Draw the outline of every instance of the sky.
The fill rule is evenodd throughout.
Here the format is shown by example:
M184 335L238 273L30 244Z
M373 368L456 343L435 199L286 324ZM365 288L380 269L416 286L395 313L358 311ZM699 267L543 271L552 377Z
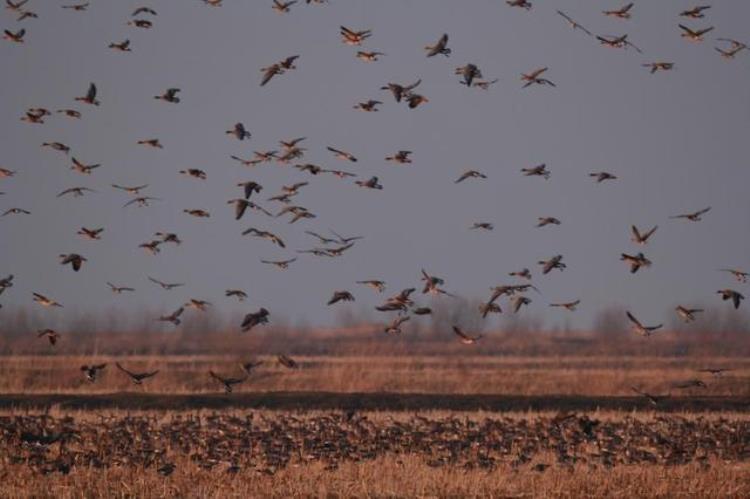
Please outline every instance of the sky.
M59 8L64 2L32 0L26 5L40 16L19 23L8 9L0 13L3 28L27 30L24 44L0 43L0 63L5 70L0 91L0 166L18 173L0 181L0 211L19 206L32 214L0 217L0 276L15 274L14 286L0 296L0 318L18 306L32 307L32 291L60 300L65 309L37 311L51 321L106 309L172 311L189 298L209 300L217 313L228 315L268 308L272 316L324 326L334 324L343 305L325 306L334 290L350 290L356 298L353 310L371 309L402 288L419 286L420 268L445 279L444 289L467 299L487 298L491 286L516 282L508 273L528 266L539 289L526 313L543 317L546 323L588 327L598 311L611 306L627 307L648 323L666 322L675 304L721 304L716 289L731 287L747 294L747 288L717 268L750 268L750 153L750 49L727 62L715 50L717 36L749 41L750 2L714 1L702 21L677 16L693 4L687 1L636 2L629 21L606 17L600 11L623 3L588 0L534 1L530 12L491 0L461 2L428 0L332 1L320 6L297 3L283 16L271 9L271 1L226 0L220 8L195 0L93 1L84 13ZM377 175L384 190L368 190L329 175L314 176L274 162L248 169L229 156L251 157L253 150L278 149L278 140L305 137L303 162L354 172L363 180ZM227 200L241 196L237 183L248 179L264 185L256 202L276 213L282 205L265 200L286 184L309 182L293 200L317 216L294 224L252 212L236 222ZM365 236L342 257L330 259L294 252L320 246L305 231L329 232ZM571 27L555 12L560 9L597 35L624 35L644 51L610 49ZM389 82L405 84L423 81L416 90L430 100L412 111L379 88ZM469 63L477 64L486 79L500 79L486 91L461 85L454 69ZM80 121L53 113L42 126L18 120L31 107L80 109ZM82 162L102 164L88 177L70 170L71 157L39 146L46 141L63 141ZM163 199L146 208L122 207L132 197L109 184L150 186L143 194ZM297 54L296 68L260 87L261 68ZM182 246L164 245L157 256L138 248L158 231L178 233ZM158 12L149 31L126 25L133 10L146 4ZM654 265L631 276L619 255L643 250ZM340 26L373 31L362 47L344 46L338 33ZM697 27L716 26L703 43L691 43L680 37L679 23ZM287 244L286 250L240 233L251 226L277 233ZM541 67L555 86L522 87L520 74ZM631 243L629 225L660 227L646 247ZM451 57L426 57L423 47L435 41L448 32ZM568 268L542 276L538 261L561 253ZM88 259L80 273L60 264L58 255L75 251ZM92 81L99 87L99 108L77 102ZM519 169L544 163L552 173L549 179L522 176ZM402 149L413 151L411 165L392 165L383 159ZM81 227L105 227L101 241L86 241L75 233ZM81 198L55 197L61 190L82 185L97 191ZM699 224L668 217L712 206ZM325 146L348 150L360 159L356 164L334 159ZM181 102L175 105L153 99L170 87L179 87ZM378 62L366 63L354 57L360 48L386 53ZM241 142L224 133L239 121L253 136ZM368 99L382 100L378 113L357 112L352 106ZM656 61L674 62L674 70L652 74L641 64ZM388 288L382 296L354 281L384 279ZM547 307L549 303L582 299L574 314ZM187 285L168 293L147 280L146 276ZM250 295L244 304L223 296L226 288L242 288ZM453 183L467 169L480 170L489 178ZM605 170L619 179L597 185L587 174ZM285 271L259 261L300 257ZM130 38L132 53L113 52L107 44ZM178 174L186 167L205 170L205 182ZM535 228L538 216L559 217L562 225ZM158 137L165 149L158 150L137 145L137 140ZM136 293L114 295L105 282L136 288ZM210 219L195 219L181 210L198 208L210 211ZM469 230L474 222L493 222L494 232Z

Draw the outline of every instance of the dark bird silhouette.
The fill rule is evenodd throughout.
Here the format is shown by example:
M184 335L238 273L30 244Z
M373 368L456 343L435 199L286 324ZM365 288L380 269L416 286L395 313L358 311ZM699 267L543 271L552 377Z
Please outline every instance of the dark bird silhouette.
M152 377L159 373L159 370L145 372L139 373L133 372L125 368L118 362L116 362L116 367L127 375L131 379L133 383L137 385L141 385L144 380Z

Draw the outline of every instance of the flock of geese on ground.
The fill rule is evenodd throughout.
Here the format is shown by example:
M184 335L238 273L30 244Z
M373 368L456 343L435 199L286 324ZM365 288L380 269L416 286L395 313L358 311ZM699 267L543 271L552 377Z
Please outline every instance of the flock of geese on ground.
M240 193L226 202L233 207L232 215L237 220L253 217L275 220L283 217L293 224L317 218L312 211L293 200L309 182L296 182L282 187L281 192L267 199L268 203L278 203L282 208L275 210L261 206L258 199L264 187L254 180L237 183ZM277 149L255 151L251 159L232 155L231 159L249 168L272 162L289 165L310 176L310 181L319 176L331 175L343 180L354 179L352 184L362 189L385 190L377 175L364 179L349 170L324 168L304 161L306 137L280 140ZM499 299L508 298L510 310L517 313L532 302L527 292L538 289L531 283L532 273L528 267L508 274L522 281L494 286L479 311L482 317L504 312ZM409 287L386 298L376 311L397 313L384 328L386 334L400 334L403 325L413 317L432 314L431 308L415 302L416 287ZM358 243L362 236L345 237L333 231L325 235L309 230L305 232L319 243L314 247L296 252L326 258L340 257ZM714 28L703 21L710 13L711 5L701 5L674 14L693 25L677 23L681 38L700 44ZM371 30L341 26L339 34L343 43L357 48L356 58L366 63L374 63L387 54L362 47L373 35ZM415 110L429 103L429 98L417 92L422 79L406 84L389 82L380 89L392 95L395 101ZM556 11L573 30L591 37L605 47L642 52L626 35L595 35L563 11ZM78 109L63 107L53 113L76 120L84 119L86 107L106 106L95 83L90 83L84 94L71 99ZM57 141L48 141L40 145L61 154L73 172L85 177L98 176L101 164L86 164L75 156L70 146ZM123 208L146 207L163 199L148 194L149 184L123 185L112 183L111 187L125 194ZM462 86L488 90L499 78L486 79L476 64L468 63L454 69ZM296 69L301 56L292 55L261 69L260 87L265 86ZM161 231L138 247L151 254L158 254L169 244L177 246L183 243L177 233ZM192 298L170 313L162 315L154 320L179 326L185 310L205 311L211 302ZM454 297L445 287L446 280L421 269L422 295ZM140 7L134 11L128 25L135 31L154 29L158 13L150 7ZM551 79L548 67L541 67L520 75L522 87L558 87ZM5 0L7 10L21 22L27 23L38 17L29 0ZM716 50L724 59L731 60L747 48L746 43L730 38L717 38ZM623 252L620 257L632 274L653 265L645 252ZM262 307L244 316L240 328L244 333L269 322L270 311ZM282 250L287 244L275 232L252 225L241 234L266 240ZM452 55L448 33L424 47L426 58ZM30 125L41 125L54 114L43 106L26 110L21 119ZM563 255L558 254L537 262L542 275L567 269ZM60 263L79 273L86 265L87 258L78 252L59 255ZM657 231L657 225L647 229L631 226L632 242L645 247ZM359 161L355 154L339 147L327 146L327 150L335 160L352 166ZM181 88L168 88L152 97L166 105L180 105ZM520 175L549 180L553 174L546 164L520 168ZM662 325L646 326L629 310L627 316L635 332L645 337L653 335ZM33 28L4 31L4 40L22 46L33 33ZM239 141L251 141L251 133L241 121L228 127L225 134ZM460 342L469 345L477 343L483 335L469 333L458 323L451 328ZM635 13L634 3L629 3L617 9L604 11L603 15L626 21ZM349 289L333 290L327 306L354 301L356 297ZM84 197L96 190L82 185L62 189L57 197ZM411 150L400 150L384 158L388 162L404 166L412 163ZM737 309L744 297L738 290L727 288L716 292ZM475 170L467 170L457 176L455 183L487 180L488 174ZM91 241L98 241L103 237L104 227L83 227L76 234ZM712 208L705 208L671 217L689 222L699 222ZM674 70L674 63L666 61L653 61L642 64L652 73ZM363 112L377 112L382 101L368 98L352 107ZM686 322L693 321L702 310L679 305L675 312ZM44 307L63 307L56 299L34 291L33 301ZM595 183L616 182L619 176L605 171L589 173ZM200 181L207 180L208 172L197 168L179 170L181 175ZM299 2L273 0L271 7L280 14L286 14ZM385 292L386 282L376 279L355 281L379 293ZM139 384L158 372L133 373L117 363L119 369ZM168 291L185 285L146 276L150 282ZM296 258L260 261L283 270L297 262ZM0 166L0 179L10 187L13 176L25 174ZM30 211L21 207L6 207L1 217L31 215ZM132 52L131 39L109 43L113 51ZM581 302L579 298L549 305L573 312ZM94 381L104 364L81 367L88 379ZM157 137L137 140L137 145L160 149L164 147ZM94 5L93 1L61 6L81 14ZM243 289L227 289L224 296L243 301L249 296ZM134 287L105 282L114 294L135 292ZM52 329L45 329L38 332L54 346L61 335ZM203 209L183 209L185 215L208 219L213 214ZM749 274L742 269L722 268L744 284ZM507 0L509 6L532 11L532 3L526 0ZM227 378L211 373L228 390L243 378ZM12 274L0 279L0 295L14 285ZM562 224L558 218L539 217L537 227ZM495 225L488 222L475 222L470 229L492 231ZM220 7L224 0L202 0L207 6ZM294 368L294 361L281 354L279 362ZM306 0L305 4L326 4L327 0Z

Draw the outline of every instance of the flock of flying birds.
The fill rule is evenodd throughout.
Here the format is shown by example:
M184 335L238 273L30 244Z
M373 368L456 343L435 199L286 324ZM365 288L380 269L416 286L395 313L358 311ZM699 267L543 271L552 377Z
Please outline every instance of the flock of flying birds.
M237 183L238 195L226 203L233 206L234 219L265 217L270 220L287 216L290 224L316 218L316 214L292 201L309 182L298 182L282 187L281 192L265 200L281 207L275 211L258 203L263 187L254 180ZM304 162L306 138L280 139L278 149L255 151L252 158L230 157L242 165L250 167L273 162L283 165L293 164L294 168L311 176L330 175L346 180L352 177L354 185L365 189L384 190L378 177L359 178L357 174L343 169L330 169ZM511 310L516 313L533 301L527 293L534 289L531 269L523 268L509 274L520 282L495 286L478 312L483 317L504 312L500 300L505 297ZM416 303L413 296L417 289L409 287L385 299L376 311L396 314L384 328L386 334L399 334L403 325L413 317L432 314L431 308ZM714 27L701 21L710 14L711 5L700 5L674 14L685 21L677 24L681 38L700 44ZM318 243L317 247L296 252L327 258L339 257L356 245L362 236L345 237L333 231L329 236L306 230ZM357 48L356 58L366 63L374 63L387 54L363 48L373 31L341 26L339 34L343 43ZM595 35L563 11L556 11L573 30L591 37L607 48L641 51L626 35ZM397 103L405 103L411 110L427 104L430 100L416 91L421 83L419 79L409 84L387 83L380 89L390 93ZM89 106L107 106L101 102L96 84L90 83L85 93L72 99L79 108L63 108L53 111L70 119L84 119L84 109ZM469 63L454 69L461 85L487 91L499 78L486 79L477 65ZM85 164L73 154L70 146L51 140L40 145L58 152L70 163L70 169L84 177L94 175L101 164ZM122 207L146 207L162 199L147 194L148 184L110 186L128 196ZM261 69L260 87L265 86L296 69L300 56L292 55ZM171 312L154 319L179 326L185 310L205 311L212 303L192 298ZM446 280L421 269L422 295L455 297L444 288ZM137 30L153 29L159 14L151 7L140 7L134 11L128 25ZM168 243L178 246L183 243L176 233L156 232L153 239L139 245L147 252L157 255ZM520 75L522 86L557 87L547 75L548 67L541 67ZM720 46L714 47L723 59L731 60L747 49L746 43L730 38L716 38ZM26 0L5 0L6 8L22 23L39 17ZM622 253L621 258L632 274L653 264L643 251ZM269 321L270 311L263 307L245 316L239 327L245 333ZM450 56L449 35L443 34L424 48L426 57ZM250 226L241 234L264 239L284 250L287 245L277 234L265 229ZM38 107L27 110L20 120L32 125L41 125L54 113L49 109ZM562 254L538 262L542 275L567 269ZM60 254L60 263L79 273L85 266L87 258L78 253ZM659 226L644 230L632 225L632 242L640 246L647 245ZM629 310L627 316L637 334L648 337L663 326L646 326ZM245 378L226 378L210 372L230 393L233 385L243 382L257 363L244 364ZM181 88L169 88L152 97L167 104L179 105ZM250 141L252 136L243 123L235 123L225 133L237 141ZM603 12L603 15L626 21L634 14L634 3ZM458 323L451 327L460 342L469 345L477 343L483 336L470 334ZM520 169L521 175L550 179L552 173L545 164ZM353 153L328 145L327 150L338 160L351 165L359 160ZM60 191L57 197L81 197L96 191L88 186L74 186ZM334 290L326 305L355 301L355 296L348 290ZM15 44L24 44L27 39L26 29L4 30L4 39ZM76 233L86 239L96 242L103 237L104 227L84 227ZM667 60L642 63L651 73L674 70L674 64ZM412 151L400 150L384 159L395 164L410 165ZM733 288L716 291L738 309L744 296ZM469 169L458 176L455 183L488 179L486 173ZM698 223L712 208L707 207L693 212L670 217ZM675 311L685 322L693 321L702 310L679 305ZM35 291L33 301L44 307L62 307L62 303ZM352 106L362 112L376 112L383 101L370 99ZM590 172L590 177L597 183L617 181L618 177L609 171ZM371 279L356 281L380 294L387 288L384 280ZM118 368L138 384L159 372L133 373L117 363ZM280 14L287 14L297 2L273 0L271 8ZM133 52L130 39L108 43L111 50L122 52ZM81 367L88 379L93 382L106 363ZM178 172L199 181L206 180L207 172L195 167ZM38 334L55 346L60 336L54 329L42 329ZM739 283L746 283L749 274L743 270L728 268L722 270L731 274ZM296 258L260 261L284 269L297 262ZM150 282L168 291L185 284L165 282L147 275ZM227 289L224 296L243 301L249 296L243 289ZM20 207L2 209L1 217L32 214ZM509 6L532 11L532 3L526 0L506 0ZM162 149L162 145L157 137L137 141L140 146ZM207 218L212 215L204 209L184 209L184 213L192 217ZM0 279L0 295L14 285L13 274ZM114 294L134 292L134 288L106 282ZM572 311L580 304L580 299L549 305ZM0 180L7 180L22 173L0 166ZM537 227L561 224L556 217L539 217ZM61 6L77 12L84 12L91 6L89 2ZM278 359L282 365L292 368L297 366L293 359L281 354ZM493 223L477 222L470 229L492 231ZM224 0L200 0L209 6L220 7ZM306 0L305 4L327 4L328 0Z

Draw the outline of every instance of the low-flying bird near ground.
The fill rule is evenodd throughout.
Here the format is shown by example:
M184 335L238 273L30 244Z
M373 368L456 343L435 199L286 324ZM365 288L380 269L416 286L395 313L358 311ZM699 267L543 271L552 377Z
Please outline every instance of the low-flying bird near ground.
M410 320L410 316L406 316L399 316L395 318L391 323L384 328L384 332L391 335L398 335L402 333L401 325Z
M569 311L575 311L582 300L578 299L570 302L554 303L549 304L550 307L563 308L564 308Z
M602 12L605 16L614 17L621 19L630 19L631 15L630 11L635 4L631 2L618 9L614 10L607 10Z
M168 315L163 315L154 320L164 322L171 322L174 326L178 326L182 323L180 317L184 311L184 307L181 306L175 311Z
M726 301L727 300L731 300L733 304L735 309L738 309L742 300L746 298L740 293L732 289L723 289L716 292L721 295L722 300Z
M98 377L100 372L106 368L107 363L101 363L103 364L85 365L81 366L80 370L85 373L86 379L90 382L95 382Z
M622 252L620 260L624 261L630 265L630 272L634 274L642 267L649 267L652 263L644 254L639 252L638 254L634 255L623 253Z
M711 210L711 206L695 212L673 216L668 217L674 219L684 219L695 222L701 221L704 214Z
M667 395L654 395L631 386L631 390L637 394L647 399L651 405L656 406L661 402L670 397Z
M209 307L213 305L210 302L203 300L191 298L184 305L184 307L191 308L197 311L205 312L208 306Z
M424 46L427 53L427 57L432 57L439 54L443 55L447 57L451 54L451 49L447 47L448 39L448 34L443 34L437 42L433 45Z
M45 307L62 307L62 305L56 301L38 293L32 293L34 301Z
M214 379L223 384L226 393L232 393L234 386L242 383L248 379L247 373L244 377L240 378L223 377L210 370L209 375Z
M328 306L332 305L341 301L345 301L350 302L355 300L354 296L348 291L344 290L336 290L333 294L327 303Z
M285 367L289 369L297 369L299 366L295 360L288 356L283 354L278 354L277 359L278 363Z
M511 301L513 310L514 313L518 313L522 306L529 305L532 301L531 299L523 295L519 295L514 297Z
M661 324L654 326L645 326L630 312L626 310L626 315L627 317L633 325L633 330L638 334L644 337L648 337L658 330L664 326Z
M591 32L570 17L562 11L558 10L557 13L566 20L573 30L579 29L583 32L590 36L595 36Z
M37 331L37 337L40 338L45 337L49 340L50 345L55 346L60 336L55 330L51 329L46 329Z
M467 345L471 345L476 343L483 337L482 333L476 336L470 336L465 333L459 326L453 325L452 329L454 333L459 339L460 343Z
M241 324L241 328L242 332L249 332L253 328L258 325L267 324L269 321L268 317L270 314L268 310L262 307L257 312L251 313L246 314Z
M152 377L159 373L159 370L150 371L138 373L129 370L125 368L118 362L114 363L118 369L126 374L130 378L133 383L137 385L141 385L144 380Z
M679 28L682 29L681 37L682 37L692 42L702 42L704 39L704 35L714 29L713 26L703 29L698 30L694 30L683 25L679 24Z
M695 308L688 308L681 305L678 305L675 310L679 317L686 323L692 322L696 319L695 315L704 311L703 309Z
M724 374L722 373L733 371L733 369L729 368L706 368L702 369L699 369L698 372L708 373L713 375L714 376L721 376Z

